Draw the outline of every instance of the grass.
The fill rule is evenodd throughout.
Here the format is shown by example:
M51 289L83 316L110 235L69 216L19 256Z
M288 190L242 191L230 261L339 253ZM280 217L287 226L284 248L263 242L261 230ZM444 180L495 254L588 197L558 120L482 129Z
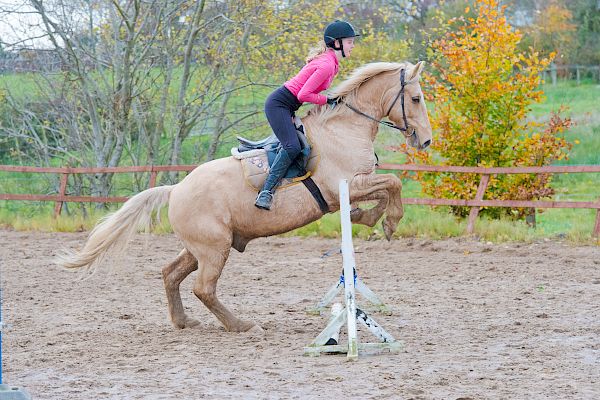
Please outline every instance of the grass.
M34 214L20 212L15 214L9 209L0 209L0 226L8 227L17 230L34 230L56 232L70 232L87 231L92 229L103 213L93 213L86 216L80 213L69 215L63 215L58 218L54 218L50 209L42 204L32 206L37 212Z
M6 91L19 96L23 96L26 94L30 96L40 92L42 90L37 83L33 73L17 73L13 74L0 74L0 91Z
M569 165L600 165L600 115L597 111L597 105L600 101L600 85L589 83L577 85L573 82L560 82L555 86L545 85L546 100L541 104L533 105L531 117L542 120L563 105L570 107L566 112L576 123L565 135L571 142L575 143L569 159L560 162ZM516 241L532 241L547 238L559 238L578 243L600 243L591 237L596 214L596 210L574 209L550 209L537 213L537 226L534 230L521 221L479 219L475 227L475 235L483 240L495 242ZM85 209L74 204L69 204L68 212L58 218L52 218L54 203L3 201L0 205L0 224L20 230L75 231L91 229L99 218L119 206L114 204L107 210L97 210L87 205ZM405 216L394 235L400 237L425 237L436 239L462 236L466 228L466 221L454 217L447 207L405 206ZM598 190L599 174L557 174L553 186L557 192L555 199L595 201L600 194ZM58 183L57 176L43 176L36 174L23 174L15 175L0 173L0 193L54 193ZM341 231L338 213L325 216L320 220L291 232L286 235L305 236L338 237ZM401 139L396 133L383 128L376 144L376 150L382 163L404 163L404 155L387 150L387 146L401 143ZM120 174L115 180L115 187L111 195L130 195L138 191L133 187L130 174ZM381 224L373 228L355 225L352 229L356 236L366 239L383 239ZM403 197L422 197L419 182L404 178ZM205 136L187 142L183 153L192 158L199 140L207 140ZM0 85L29 85L28 77L22 77L22 82L0 77ZM171 232L165 217L155 228L155 232ZM227 155L230 142L218 151L221 156ZM234 100L236 107L249 100L242 97Z
M553 111L557 111L562 106L566 107L564 114L571 117L575 124L565 135L568 140L575 144L568 159L556 164L577 165L600 165L600 114L597 109L600 102L600 85L592 82L578 85L573 81L561 81L555 86L548 84L544 85L543 89L546 95L546 101L532 107L532 116L538 118L546 118Z
M89 231L104 217L110 213L116 211L117 207L114 205L108 209L103 208L99 209L88 207L84 213L80 207L78 207L69 213L64 213L55 218L53 214L53 204L45 202L37 202L33 204L29 202L28 212L23 212L23 208L19 206L19 212L15 212L9 208L0 208L0 226L20 231L32 230L52 232L76 232ZM161 214L151 229L153 233L160 234L173 232L168 222L165 209L161 210Z

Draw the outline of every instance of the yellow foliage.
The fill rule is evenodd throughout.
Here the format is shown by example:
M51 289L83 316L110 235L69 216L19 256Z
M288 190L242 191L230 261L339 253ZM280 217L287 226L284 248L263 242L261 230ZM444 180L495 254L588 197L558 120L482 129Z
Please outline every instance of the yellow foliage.
M504 14L505 7L500 5L498 0L476 0L477 18L450 20L451 31L433 44L434 64L437 74L426 78L433 94L435 114L431 121L436 136L432 146L446 165L497 167L546 165L554 160L564 158L570 146L560 135L570 124L570 120L561 119L556 113L546 129L540 132L541 126L526 119L530 104L541 101L543 93L539 90L540 74L550 63L551 57L542 57L534 51L523 53L517 49L523 34L510 26ZM551 195L548 177L521 175L502 175L491 181L487 192L487 198L533 199ZM473 198L477 189L479 177L474 174L459 175L424 175L423 188L427 193L448 198ZM425 153L416 157L423 162L432 162L433 158ZM468 209L456 208L457 213L464 214Z
M571 12L559 2L555 0L551 0L546 5L536 16L535 21L530 33L534 40L534 46L548 52L552 52L561 54L565 53L570 49L575 38L574 34L577 28L576 25L571 22L573 17Z

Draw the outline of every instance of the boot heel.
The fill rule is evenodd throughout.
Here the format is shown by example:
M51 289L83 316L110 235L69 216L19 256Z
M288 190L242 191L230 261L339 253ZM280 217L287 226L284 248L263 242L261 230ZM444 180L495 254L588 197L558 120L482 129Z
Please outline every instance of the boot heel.
M258 208L266 210L270 210L272 204L273 198L273 193L267 190L262 190L258 195L255 202L255 206Z
M256 199L255 204L256 207L266 210L270 210L273 199L273 196L277 185L285 174L290 165L293 161L285 149L281 148L272 164L262 189L259 193Z

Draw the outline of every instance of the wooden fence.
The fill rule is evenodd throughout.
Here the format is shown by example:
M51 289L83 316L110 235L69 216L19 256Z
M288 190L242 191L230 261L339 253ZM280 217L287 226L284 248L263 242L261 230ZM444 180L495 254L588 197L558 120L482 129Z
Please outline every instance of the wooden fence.
M452 199L408 198L403 198L403 204L464 206L471 207L467 227L467 234L473 233L474 225L481 207L507 207L538 208L573 208L596 209L596 219L593 234L597 238L600 234L600 196L595 202L583 201L532 201L510 200L483 200L485 192L491 176L499 174L535 174L558 173L600 173L600 166L555 166L533 167L497 167L493 168L449 166L381 164L378 169L387 170L441 172L470 173L480 174L481 178L475 198L470 200Z
M542 78L548 83L548 74L553 85L556 85L558 78L567 79L574 79L579 86L582 77L591 77L594 81L600 82L600 65L592 66L594 65L552 65L542 73Z
M445 205L471 207L466 233L471 234L474 229L474 225L481 207L559 208L597 209L593 234L596 237L600 236L600 196L596 202L588 201L531 201L509 200L484 200L484 195L491 176L499 174L583 173L600 173L600 166L561 166L494 168L400 164L381 164L378 169L392 171L414 171L468 173L481 175L480 183L474 199L403 198L403 204L440 206ZM67 194L68 177L72 174L123 173L150 172L149 187L155 187L158 172L170 172L177 171L188 172L194 169L197 165L165 166L144 166L122 167L88 168L46 168L23 166L12 166L0 165L0 171L19 173L40 173L61 174L59 192L55 195L23 194L14 194L0 193L0 200L55 201L55 216L60 215L64 202L125 202L129 197L72 196Z

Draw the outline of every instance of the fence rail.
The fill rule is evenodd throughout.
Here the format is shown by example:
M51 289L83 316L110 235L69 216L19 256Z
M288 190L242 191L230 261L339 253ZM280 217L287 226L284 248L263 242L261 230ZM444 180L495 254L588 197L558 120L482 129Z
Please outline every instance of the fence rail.
M555 166L533 167L497 167L493 168L450 166L440 166L405 164L380 164L378 169L390 171L406 171L472 173L482 175L475 199L403 198L403 204L439 206L460 206L471 207L467 227L467 234L473 233L475 223L481 207L499 207L550 208L597 209L596 218L593 234L596 237L600 236L600 197L595 201L532 201L510 200L483 200L491 176L499 174L535 174L558 173L600 173L600 166ZM76 196L67 195L68 176L72 174L123 173L150 172L149 188L155 186L158 173L163 172L191 172L197 165L163 166L142 166L120 167L86 168L50 168L23 166L14 166L0 165L0 171L19 173L48 173L61 175L59 193L55 195L25 194L14 194L0 193L0 200L51 201L56 202L54 211L56 216L60 215L64 202L90 202L113 203L125 202L129 197Z
M558 78L567 79L575 79L579 85L582 77L589 76L599 82L600 82L600 65L553 65L544 71L542 76L545 81L547 81L549 75L553 85L556 85Z

